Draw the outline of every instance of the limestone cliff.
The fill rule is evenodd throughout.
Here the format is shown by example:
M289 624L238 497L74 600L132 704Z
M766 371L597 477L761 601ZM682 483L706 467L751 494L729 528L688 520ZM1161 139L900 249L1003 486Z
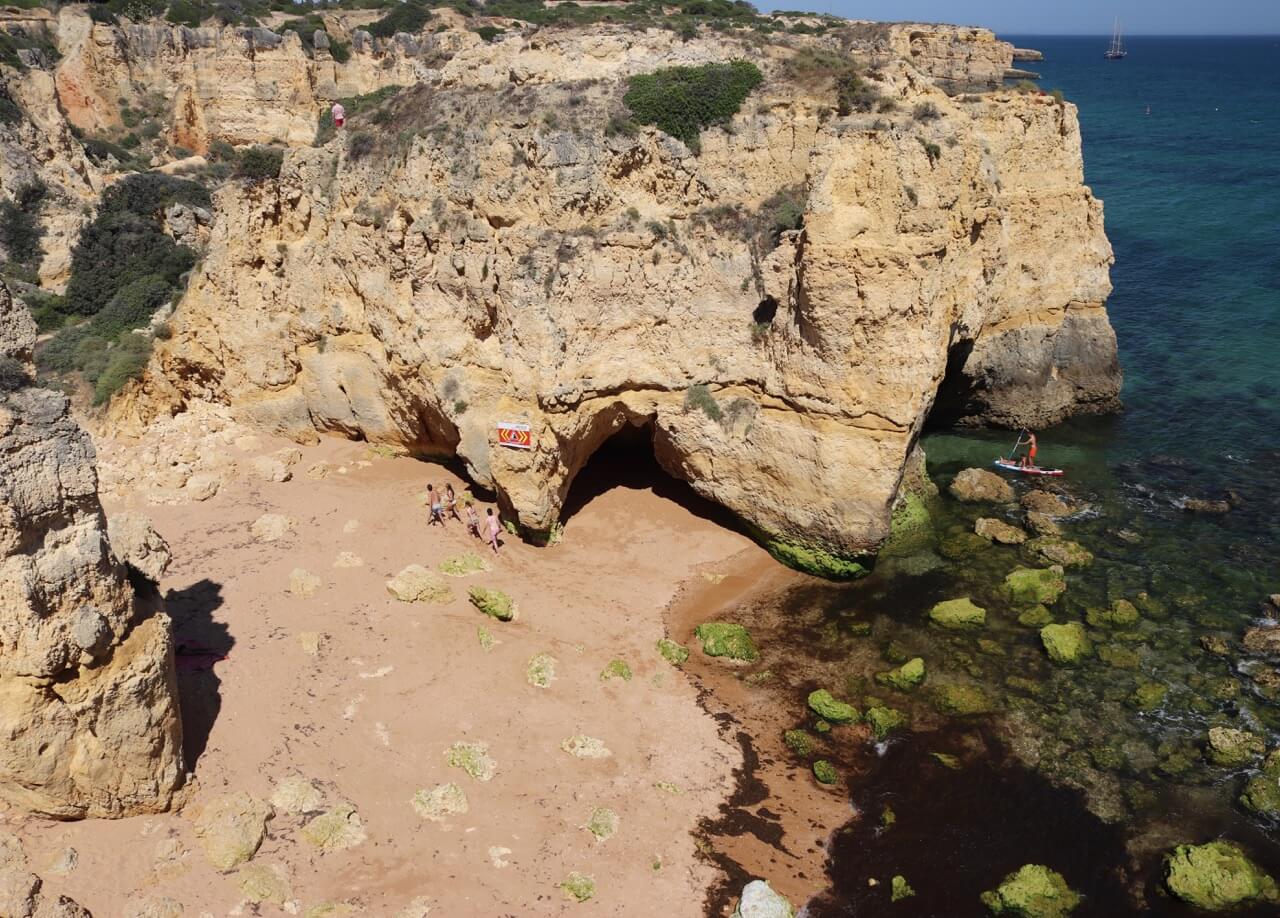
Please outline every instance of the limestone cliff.
M117 414L147 417L202 399L230 404L240 417L300 437L331 431L457 455L531 530L553 527L574 477L605 439L626 424L648 426L663 467L740 515L782 558L831 573L851 574L884 537L905 460L940 394L949 421L1043 424L1116 405L1120 376L1105 310L1111 257L1099 203L1083 184L1076 109L1045 96L1001 91L949 97L912 59L959 74L962 55L942 55L928 34L909 39L907 51L869 71L882 111L840 117L826 94L787 80L787 48L731 36L680 42L666 32L600 28L511 35L493 45L464 44L390 105L381 124L356 146L344 135L323 147L291 150L278 181L224 186L209 247L142 390L117 404ZM658 130L606 131L630 75L665 65L737 58L757 61L767 78L726 128L703 132L699 155ZM498 447L495 423L530 424L533 450ZM801 229L777 233L767 228L781 201L802 211ZM985 56L1005 62L1007 45Z
M0 386L0 798L23 810L59 818L126 815L165 809L184 777L170 625L153 590L140 596L130 584L125 563L113 554L99 500L92 442L70 417L65 395L29 386ZM25 360L34 340L34 325L0 282L0 356Z

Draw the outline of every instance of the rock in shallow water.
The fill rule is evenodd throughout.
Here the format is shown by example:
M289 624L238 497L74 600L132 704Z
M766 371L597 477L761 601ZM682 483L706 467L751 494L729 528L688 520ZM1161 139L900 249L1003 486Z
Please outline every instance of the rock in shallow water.
M753 662L758 659L759 654L747 629L739 624L714 622L698 625L694 633L702 643L704 654L714 657L725 657L732 660L747 662Z
M1006 503L1014 501L1014 491L1007 481L998 475L984 469L970 468L960 472L952 482L949 489L952 496L963 502L985 502Z
M1165 883L1171 893L1191 905L1210 911L1222 911L1248 902L1274 902L1280 899L1275 881L1252 862L1239 846L1224 840L1217 840L1201 845L1180 845L1165 858Z
M968 630L984 627L986 620L986 611L972 602L968 597L936 603L929 611L929 617L932 623L946 630Z
M731 918L794 918L795 912L788 900L777 892L764 880L753 880L744 887L740 900Z
M1001 544L1012 545L1021 544L1027 540L1027 535L1022 529L994 518L979 518L975 523L974 531L978 535Z
M1056 663L1071 664L1077 663L1092 652L1092 646L1082 624L1077 622L1062 624L1050 624L1041 629L1040 635L1043 645L1051 660Z
M1078 906L1082 898L1069 888L1064 878L1057 872L1045 866L1028 864L1006 877L996 889L983 893L981 897L983 902L993 914L1018 916L1022 918L1059 918L1068 914Z

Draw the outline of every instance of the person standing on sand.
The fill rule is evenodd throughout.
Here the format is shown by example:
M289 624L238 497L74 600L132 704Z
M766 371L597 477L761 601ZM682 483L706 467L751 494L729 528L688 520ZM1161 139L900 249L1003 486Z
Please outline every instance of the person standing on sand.
M467 519L466 520L468 531L476 538L483 539L480 528L480 521L473 504L470 499L466 499L465 506Z
M428 526L437 523L443 526L444 522L440 492L436 491L432 484L427 484L427 501L430 513Z
M343 128L345 121L345 110L343 105L339 102L335 102L332 108L332 115L334 126L339 129Z
M487 519L488 539L495 554L497 554L499 549L499 544L498 537L500 530L500 523L492 508L487 508Z
M444 508L446 512L461 523L462 519L457 510L457 500L452 483L447 483L444 500Z

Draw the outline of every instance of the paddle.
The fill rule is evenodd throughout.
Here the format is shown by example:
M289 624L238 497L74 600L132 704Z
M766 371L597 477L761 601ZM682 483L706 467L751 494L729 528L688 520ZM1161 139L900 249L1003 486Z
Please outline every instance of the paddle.
M1006 461L1013 461L1014 455L1021 444L1022 446L1022 442L1021 434L1019 434L1017 441L1012 449L1010 453L1006 458Z

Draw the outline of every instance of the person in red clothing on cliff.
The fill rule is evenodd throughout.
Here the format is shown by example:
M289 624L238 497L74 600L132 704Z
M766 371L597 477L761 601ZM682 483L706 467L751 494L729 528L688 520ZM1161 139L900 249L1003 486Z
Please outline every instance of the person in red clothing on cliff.
M343 105L339 102L335 102L332 108L332 114L333 122L336 128L343 128L345 120L345 110Z

